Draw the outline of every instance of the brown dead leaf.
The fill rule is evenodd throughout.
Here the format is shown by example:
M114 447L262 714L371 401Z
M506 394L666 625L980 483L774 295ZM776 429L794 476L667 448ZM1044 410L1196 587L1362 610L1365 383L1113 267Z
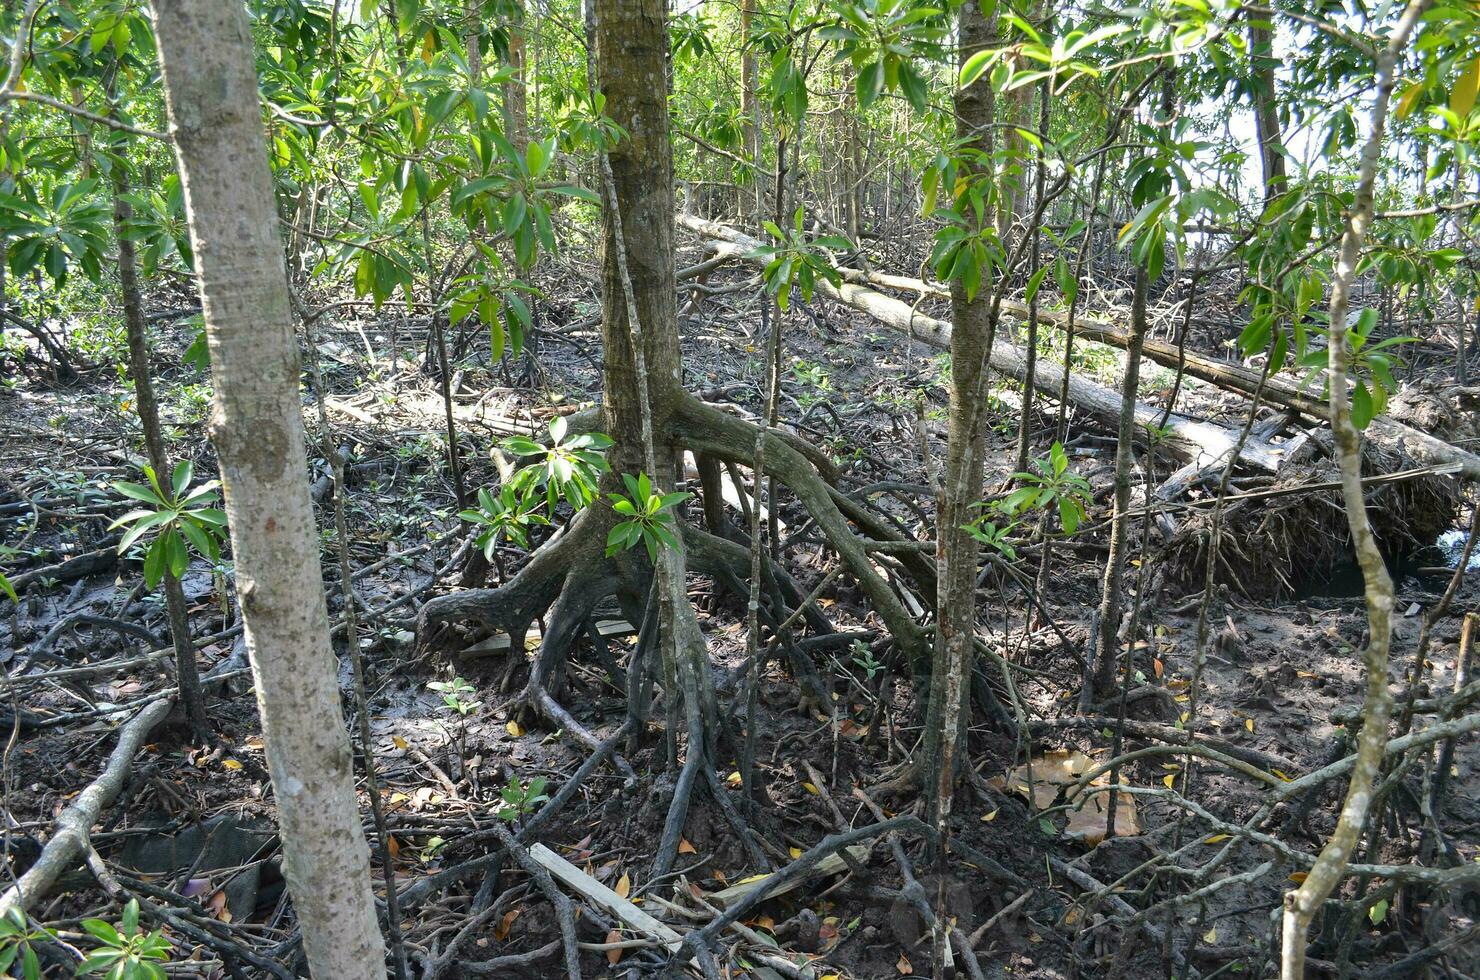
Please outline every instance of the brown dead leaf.
M682 838L676 851L680 854L696 854L696 849L686 838Z
M621 948L608 949L606 955L610 965L616 965L620 960L624 952ZM612 929L607 934L605 940L606 944L613 944L621 941L621 932L617 929Z
M913 966L905 955L901 954L896 964L896 968L899 974L904 975L909 975L914 973Z
M512 925L521 913L521 909L516 908L510 910L504 914L494 928L493 933L496 941L503 942L508 936L511 930Z
M614 889L617 895L625 899L630 894L631 888L631 883L630 876L624 872L618 881Z
M1071 811L1069 820L1064 830L1064 836L1082 841L1091 848L1105 840L1108 809L1108 799L1106 793L1097 793L1088 797L1082 807ZM1135 836L1142 833L1134 797L1125 794L1118 794L1114 822L1116 836Z
M1055 804L1062 787L1073 784L1079 777L1094 766L1094 760L1078 750L1054 750L1032 760L1032 800L1035 810L1049 807ZM1025 765L1012 770L1004 777L995 777L988 782L1007 792L1029 797L1029 767Z

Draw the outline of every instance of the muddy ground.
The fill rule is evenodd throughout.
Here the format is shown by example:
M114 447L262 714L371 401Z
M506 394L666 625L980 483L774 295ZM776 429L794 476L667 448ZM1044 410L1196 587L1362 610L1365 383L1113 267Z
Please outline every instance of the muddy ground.
M1070 457L1097 492L1087 528L1052 550L1039 622L1020 583L992 574L983 580L981 634L1008 662L1030 720L1018 739L986 721L976 726L952 835L999 865L984 869L952 856L942 868L907 840L914 871L930 895L943 882L955 929L970 936L985 976L1273 975L1279 902L1298 866L1253 843L1235 849L1207 881L1197 874L1230 840L1205 817L1238 825L1269 801L1270 785L1200 759L1187 793L1206 813L1188 818L1165 796L1139 795L1125 834L1089 847L1077 814L1034 812L1012 775L1031 754L1042 773L1062 761L1108 759L1120 706L1115 699L1074 721L1105 549L1113 442L1103 425L1071 417ZM335 442L351 454L349 512L378 760L401 888L485 856L504 788L543 778L551 794L588 755L565 733L521 728L513 713L526 659L482 635L461 636L456 652L419 649L411 629L421 599L461 586L460 527L445 464L438 384L421 370L427 319L368 310L329 324L320 341ZM91 555L35 576L0 624L0 653L13 680L16 738L4 765L10 874L32 861L58 810L102 769L117 722L169 683L163 656L163 602L144 592L136 559L110 559L119 502L106 483L135 476L141 452L126 379L101 364L71 386L29 375L0 393L0 431L8 464L0 480L1 542L17 549L12 575ZM1359 705L1365 616L1348 571L1325 559L1331 542L1308 541L1258 581L1220 581L1210 607L1212 647L1191 718L1199 593L1162 569L1167 540L1153 528L1128 578L1142 594L1126 714L1125 750L1165 744L1184 726L1285 781L1332 762L1342 715ZM252 956L301 969L271 837L271 795L247 679L237 675L211 702L216 744L186 745L173 730L156 733L94 841L127 888L184 912L210 942L165 922L183 970L208 976L265 975ZM909 532L928 538L933 505L920 431L933 461L943 457L946 359L844 308L804 303L786 320L783 420L844 463L843 489L862 492ZM859 647L820 647L813 662L837 710L829 716L776 664L762 686L758 804L748 818L780 865L835 832L876 819L853 791L882 783L921 736L908 672L871 670ZM637 781L601 766L539 840L680 930L705 921L707 896L759 873L714 804L697 795L674 875L650 881L648 869L673 787L661 736L629 756ZM733 976L883 978L930 972L929 941L899 890L905 883L889 845L879 840L847 874L814 880L763 905L730 961ZM478 331L455 336L455 387L469 487L496 484L495 442L598 397L597 297L579 270L552 273L530 355L490 366ZM544 977L558 964L552 909L520 872L479 868L401 909L408 952L418 975ZM1409 955L1449 938L1444 956L1416 967L1462 977L1480 966L1475 893L1397 895L1382 914L1330 915L1312 958L1313 971L1409 976ZM753 415L761 405L760 302L738 269L709 282L742 287L710 297L683 327L689 387ZM179 362L195 331L181 297L155 297L156 358L174 450L215 471L205 431L205 378ZM1403 554L1399 593L1391 681L1402 699L1423 619L1449 583L1450 552ZM1480 862L1480 746L1461 740L1438 825L1455 863ZM588 639L567 672L560 700L596 735L614 733L625 716L624 692ZM185 580L204 671L232 662L237 615L220 576L198 560ZM690 584L720 677L733 672L744 656L744 600L695 575ZM1398 865L1415 859L1423 825L1419 771L1404 781L1362 861ZM1452 689L1463 613L1480 602L1480 576L1469 572L1432 632L1421 697ZM1280 805L1271 827L1293 849L1314 854L1333 825L1344 780L1333 780L1301 806ZM782 560L807 590L832 567L799 506L783 498ZM118 909L81 868L34 915L72 935L82 917ZM876 640L880 626L855 587L831 584L819 603L838 629ZM584 953L586 976L643 976L663 959L641 944ZM1183 786L1185 755L1150 754L1120 770L1122 783L1149 791ZM1178 411L1239 425L1248 404L1189 380L1180 392ZM989 447L989 492L1010 474L1017 425L1008 383ZM427 682L466 677L480 705L462 723ZM1215 295L1191 342L1214 355L1231 335ZM1120 354L1092 348L1079 369L1113 383ZM640 938L582 916L581 939L596 945ZM337 559L326 535L325 575L332 616L340 616ZM1169 396L1170 372L1148 368L1143 399ZM333 526L323 459L314 460L322 519ZM621 666L634 638L614 626L608 658ZM1023 540L1017 564L1032 580L1042 545ZM1039 414L1034 453L1046 454L1053 416ZM913 798L880 798L885 813L909 811ZM1177 464L1155 458L1141 467L1164 478ZM1157 873L1131 872L1182 847ZM78 614L144 627L131 634ZM1130 873L1114 896L1086 897ZM1156 912L1128 925L1126 907ZM1199 888L1196 901L1157 906ZM1416 376L1439 370L1418 356ZM86 676L53 674L92 664Z

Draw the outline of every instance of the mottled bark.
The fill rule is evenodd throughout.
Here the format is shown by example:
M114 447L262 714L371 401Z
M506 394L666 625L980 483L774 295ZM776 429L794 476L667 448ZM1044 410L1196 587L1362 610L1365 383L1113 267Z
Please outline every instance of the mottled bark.
M519 3L509 29L508 52L508 62L514 73L512 79L503 85L504 108L507 136L511 143L522 152L529 141L525 61L525 19L523 3Z
M602 245L602 333L605 365L603 403L608 434L617 442L612 458L614 468L634 473L644 468L639 385L646 382L655 431L660 432L684 393L674 288L674 202L666 69L667 45L665 5L650 0L619 2L597 1L596 60L608 114L625 128L628 136L607 151L624 241L616 243L612 202L604 201ZM624 256L636 318L641 328L645 377L640 375L618 249ZM660 468L670 468L674 459L668 447L654 447Z
M987 385L986 376L997 322L990 296L986 291L969 298L959 279L951 284L952 331L951 338L952 363L947 447L937 503L937 616L927 721L925 726L924 783L934 825L942 831L951 810L958 744L967 726L969 679L974 651L976 601L975 584L980 546L963 528L971 519L971 505L981 497ZM955 99L959 138L980 144L993 116L989 85L974 85L957 91ZM969 0L959 12L960 56L963 62L990 42L990 26L977 0Z
M152 0L167 106L175 142L199 276L215 390L211 433L218 454L235 559L237 590L254 677L283 844L284 868L311 970L319 979L385 976L385 950L376 922L367 849L356 803L350 750L341 711L309 488L299 390L300 372L274 201L248 19L242 5L214 0Z
M1264 198L1266 203L1280 193L1285 183L1286 170L1278 112L1276 92L1273 22L1262 15L1253 15L1248 27L1252 81L1252 97L1261 164Z
M1122 604L1121 597L1130 519L1131 484L1136 420L1134 410L1138 388L1142 349L1147 329L1146 301L1147 285L1145 270L1138 267L1135 274L1130 341L1128 342L1122 386L1122 409L1119 421L1113 485L1113 511L1110 546L1103 582L1093 686L1097 696L1104 696L1114 684L1114 667L1119 649L1119 632Z

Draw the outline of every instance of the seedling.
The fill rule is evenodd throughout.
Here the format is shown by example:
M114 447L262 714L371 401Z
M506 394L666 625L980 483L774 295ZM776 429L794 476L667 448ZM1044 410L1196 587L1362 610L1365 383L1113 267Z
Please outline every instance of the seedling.
M149 486L123 481L113 484L118 493L148 505L123 515L109 529L129 525L118 546L120 555L149 534L153 535L145 554L143 569L147 586L153 589L168 571L178 579L189 567L191 545L214 564L220 559L220 544L225 533L226 515L216 507L218 481L210 481L192 489L193 465L189 460L180 462L174 469L168 490L164 487L151 467L143 467Z
M512 483L521 495L529 487L544 485L548 505L552 511L560 498L578 510L587 506L595 499L599 475L609 469L603 452L614 443L609 437L600 433L585 433L566 438L568 421L562 416L558 416L549 423L550 446L544 446L527 437L515 436L503 440L501 444L505 450L522 457L544 457L543 462L519 471Z
M659 495L654 493L650 478L644 473L635 477L623 473L622 478L628 492L627 496L617 493L609 495L614 511L629 519L614 526L609 533L606 548L607 557L629 549L640 541L645 546L651 562L656 563L659 548L678 548L678 541L672 529L674 521L672 509L688 498L691 494L680 492Z
M87 919L82 922L83 928L101 943L102 947L88 955L77 968L78 975L102 974L109 980L166 980L166 972L161 964L167 962L172 945L159 930L146 933L139 928L139 906L136 899L131 899L124 909L120 923L117 927L103 919Z

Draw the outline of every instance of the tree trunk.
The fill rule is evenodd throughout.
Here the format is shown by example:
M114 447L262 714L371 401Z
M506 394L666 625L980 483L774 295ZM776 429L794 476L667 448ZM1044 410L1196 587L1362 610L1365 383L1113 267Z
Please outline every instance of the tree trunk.
M947 450L937 503L937 620L925 738L926 792L935 826L943 832L951 807L959 740L968 724L968 684L974 652L978 544L962 527L971 521L970 506L981 498L987 378L997 319L988 292L969 297L959 280L950 285L953 326L951 338L951 376ZM990 85L974 85L955 92L958 137L979 145L991 120ZM961 61L988 45L990 28L978 1L964 4L959 15Z
M684 392L674 287L673 172L666 90L666 22L664 5L650 0L596 0L596 55L600 83L610 117L620 120L629 135L607 151L624 241L616 243L610 203L605 208L602 243L602 330L604 361L603 405L608 433L615 441L612 467L634 473L644 467L639 385L646 382L655 434L661 432ZM618 249L623 253L644 345L645 379L639 372ZM668 471L677 459L663 447L654 447L661 468ZM652 475L669 483L668 473Z
M1388 667L1394 587L1368 518L1362 482L1362 436L1354 423L1347 383L1350 354L1346 335L1351 287L1356 278L1367 231L1375 210L1374 197L1390 100L1396 81L1395 67L1418 22L1433 0L1416 0L1408 6L1376 59L1376 91L1370 115L1371 129L1360 156L1359 181L1346 220L1331 288L1329 312L1328 382L1331 422L1342 486L1342 497L1359 567L1363 574L1369 633L1362 655L1366 685L1354 767L1337 824L1299 888L1285 894L1282 933L1281 980L1301 980L1304 974L1308 930L1315 916L1343 878L1368 816L1374 785L1385 756L1391 707Z
M1102 696L1109 692L1114 682L1114 668L1119 647L1118 639L1121 615L1121 595L1130 517L1131 475L1136 420L1134 411L1139 383L1141 352L1147 326L1146 309L1147 278L1144 270L1137 267L1132 306L1132 328L1122 386L1122 409L1119 422L1114 473L1114 506L1110 543L1099 610L1099 628L1093 684L1096 695Z
M123 232L132 212L124 196L127 192L127 178L123 165L112 166L113 217L117 246L119 279L129 353L130 372L133 376L135 400L143 431L150 464L162 486L169 486L170 464L162 435L149 361L147 332L138 277L135 247ZM199 741L209 740L210 733L189 624L186 600L180 580L166 568L163 581L182 710L191 735Z
M514 77L503 86L507 136L514 147L523 152L529 139L528 126L525 62L525 43L524 38L525 22L524 3L515 3L515 11L509 31L508 58Z
M741 123L745 154L758 168L759 162L757 79L757 63L750 41L750 33L755 11L755 0L741 0L740 10L741 60ZM752 175L754 194L754 216L759 216L763 211L759 173L757 169Z
M1276 91L1273 22L1261 14L1253 14L1248 26L1252 75L1252 95L1263 180L1264 200L1266 204L1283 190L1286 174L1278 112Z
M286 875L312 973L323 980L385 976L385 949L376 921L366 844L356 803L351 755L341 712L306 465L297 344L292 324L248 20L242 5L211 0L152 0L166 101L176 146L199 277L215 390L211 434L218 453L236 566L236 581L278 810Z

